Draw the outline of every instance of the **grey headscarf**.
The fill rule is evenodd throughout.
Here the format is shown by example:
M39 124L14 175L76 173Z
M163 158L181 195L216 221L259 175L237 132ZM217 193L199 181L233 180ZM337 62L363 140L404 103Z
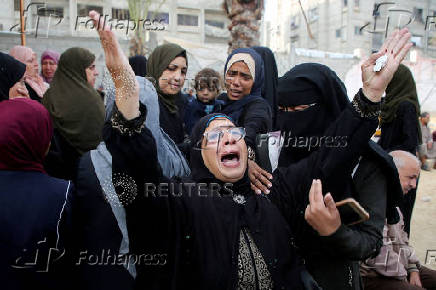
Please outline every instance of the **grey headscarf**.
M144 77L137 77L140 89L139 94L140 102L147 106L147 117L145 123L146 127L151 131L157 146L158 159L164 175L169 178L176 176L190 176L190 169L183 155L170 137L160 128L159 117L159 112L158 95L152 83ZM96 174L106 198L109 202L123 237L120 247L120 254L127 254L129 251L129 243L126 222L126 216L124 208L119 200L114 188L112 181L112 157L106 147L105 143L101 142L98 147L90 152L91 158ZM115 98L115 91L112 83L112 87L108 89L106 104L106 119L110 118ZM134 278L136 275L136 271L134 265L128 264L126 267Z

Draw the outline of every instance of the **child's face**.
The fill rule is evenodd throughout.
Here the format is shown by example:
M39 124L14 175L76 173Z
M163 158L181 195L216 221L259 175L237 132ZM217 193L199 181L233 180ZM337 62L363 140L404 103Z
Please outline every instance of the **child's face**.
M208 86L200 85L198 89L197 87L197 99L200 101L204 103L207 103L213 100L217 97L218 93L218 90L215 88L209 88Z

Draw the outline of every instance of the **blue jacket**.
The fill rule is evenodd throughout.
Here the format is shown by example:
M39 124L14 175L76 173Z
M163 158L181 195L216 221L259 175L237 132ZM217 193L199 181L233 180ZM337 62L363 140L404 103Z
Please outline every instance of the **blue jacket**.
M3 289L58 289L59 275L52 274L54 270L51 263L62 256L63 252L60 243L59 228L61 224L61 218L67 214L68 208L67 201L73 189L71 183L67 181L51 177L43 173L28 171L2 171L0 173L0 222L1 226L0 233L0 284Z

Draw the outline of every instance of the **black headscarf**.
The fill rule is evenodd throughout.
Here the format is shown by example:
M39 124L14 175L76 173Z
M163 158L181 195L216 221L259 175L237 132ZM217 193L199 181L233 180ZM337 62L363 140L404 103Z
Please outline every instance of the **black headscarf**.
M291 132L291 137L321 137L329 127L339 116L349 103L345 87L334 71L324 65L312 63L307 63L296 66L279 79L278 105L285 107L316 103L318 104L300 112L287 112L279 111L277 121L278 125L282 131ZM387 196L386 215L389 222L396 222L398 218L396 207L401 199L401 190L398 179L398 174L390 156L379 146L370 140L363 154L376 160L387 177ZM309 151L307 147L301 147L283 146L279 159L279 166L287 166L309 156L316 148ZM339 200L347 197L351 188L351 171L349 176L331 175L326 183L331 185L337 190L331 191L335 199ZM349 164L356 164L358 160L348 160Z
M173 60L178 56L183 56L186 60L186 65L188 62L186 55L186 50L176 44L171 43L161 45L154 49L147 62L147 77L153 78L153 82L159 97L160 101L162 101L165 107L173 114L178 113L177 99L181 97L180 92L174 95L165 94L161 90L159 86L159 79L164 71Z
M102 132L105 116L105 110L103 100L97 91L88 83L85 69L95 61L95 55L88 50L83 48L75 47L68 49L61 55L56 72L51 83L50 87L44 95L42 102L49 112L52 118L54 126L67 141L72 146L81 154L96 148L102 140Z
M26 65L17 60L11 56L7 54L0 52L0 101L9 99L9 91L23 76L26 70Z
M417 94L416 85L412 74L408 67L402 64L400 64L392 79L388 85L386 89L386 96L384 102L382 106L381 116L381 123L389 123L395 120L397 111L399 106L402 102L409 102L414 105L416 110L417 124L419 124L420 111L420 107L418 98ZM418 131L419 139L417 140L422 140L421 131L420 125L418 127Z
M191 175L192 179L196 182L206 182L213 183L222 184L223 182L215 178L215 177L204 164L204 161L202 156L200 147L204 132L209 125L211 121L219 117L226 118L233 122L231 118L221 113L214 113L203 117L197 122L192 131L191 136L191 148L190 155ZM248 175L248 168L243 177L237 182L233 183L232 190L236 193L245 195L251 193L250 182Z
M276 125L277 107L277 98L278 76L278 71L276 61L273 52L267 47L254 46L256 47L251 47L262 57L264 65L264 74L265 76L264 85L262 89L262 97L267 100L270 105L272 109L273 125L273 129Z
M140 55L136 55L129 58L129 63L133 70L136 76L138 76L145 77L147 72L146 69L147 62L147 58L144 56Z
M279 160L279 166L287 166L309 156L316 148L303 146L306 142L297 142L300 140L306 140L311 137L320 137L329 126L339 115L345 108L349 102L346 92L346 88L335 72L325 65L314 63L305 63L296 66L286 73L283 77L279 78L278 87L278 106L291 107L299 105L303 105L316 104L303 111L293 112L286 112L279 110L277 116L277 127L284 134L285 142L289 142L289 146L283 146ZM299 146L292 146L294 144Z

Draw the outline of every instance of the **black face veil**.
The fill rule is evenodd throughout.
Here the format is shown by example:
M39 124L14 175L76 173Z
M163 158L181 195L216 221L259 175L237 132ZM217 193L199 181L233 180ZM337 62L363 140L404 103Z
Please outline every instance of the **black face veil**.
M282 136L285 138L279 161L279 166L285 166L298 161L306 157L320 146L320 140L326 130L345 108L349 102L346 92L346 88L334 71L324 65L313 63L304 63L296 66L286 73L283 77L279 78L278 89L278 104L281 109L278 111L277 120L277 128L282 131ZM286 109L300 105L309 105L309 107L301 111L290 111Z

